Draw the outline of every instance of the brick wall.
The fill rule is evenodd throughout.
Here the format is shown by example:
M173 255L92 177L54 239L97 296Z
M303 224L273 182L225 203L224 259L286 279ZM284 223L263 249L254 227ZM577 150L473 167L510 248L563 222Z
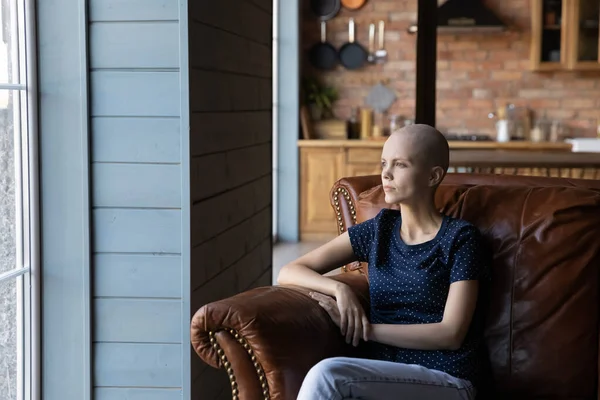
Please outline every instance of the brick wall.
M191 235L192 246L191 263L191 314L206 303L241 292L253 287L271 285L271 171L272 41L272 2L268 0L221 0L217 2L194 1L189 3L189 29L191 130L190 134L192 218ZM192 353L192 399L231 399L231 388L224 371L205 366L196 355Z
M492 123L486 115L498 106L510 103L528 106L538 112L546 111L550 117L560 119L573 128L573 135L595 135L594 125L600 106L600 72L576 73L571 72L537 73L529 71L530 25L530 2L526 0L487 0L487 4L506 22L516 29L507 33L439 34L438 39L437 121L439 129L457 132L494 132ZM333 20L328 23L328 38L337 48L347 41L347 18L353 16L357 24L357 39L366 47L368 43L368 24L386 20L386 46L389 56L388 64L380 66L369 66L360 71L345 71L341 67L336 71L318 74L327 82L338 88L341 97L336 106L336 116L347 119L353 106L360 106L369 89L381 79L389 79L389 85L397 91L398 99L390 111L414 119L416 36L407 33L407 27L416 21L417 2L413 0L376 0L368 2L360 11L351 12L344 10ZM303 7L302 26L303 48L307 49L319 39L319 25L307 7ZM303 65L304 74L314 72L304 59Z

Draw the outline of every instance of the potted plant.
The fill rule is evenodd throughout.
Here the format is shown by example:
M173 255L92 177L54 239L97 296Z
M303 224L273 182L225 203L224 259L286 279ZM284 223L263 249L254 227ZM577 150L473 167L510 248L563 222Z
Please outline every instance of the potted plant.
M321 84L316 78L304 78L302 88L303 90L304 104L309 108L311 116L314 121L331 118L333 117L333 103L337 100L338 96L337 90L335 88Z

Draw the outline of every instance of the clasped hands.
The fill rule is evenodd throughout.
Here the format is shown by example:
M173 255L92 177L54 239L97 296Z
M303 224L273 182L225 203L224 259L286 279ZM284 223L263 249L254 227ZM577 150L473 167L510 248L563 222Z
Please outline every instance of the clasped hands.
M340 329L342 336L344 336L347 343L357 347L361 338L365 341L369 339L370 324L362 306L353 291L348 286L344 286L336 291L335 298L329 296L318 292L310 292L310 296L328 313L332 320Z

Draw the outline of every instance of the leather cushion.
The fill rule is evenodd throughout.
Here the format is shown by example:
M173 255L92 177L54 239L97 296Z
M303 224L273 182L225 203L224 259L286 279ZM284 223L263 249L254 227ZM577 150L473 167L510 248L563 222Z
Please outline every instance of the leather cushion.
M600 194L596 191L575 187L549 186L545 187L451 184L441 185L436 195L436 204L443 213L470 221L481 230L493 253L493 279L486 332L486 341L498 394L514 395L564 397L595 397L598 357L598 268L600 264ZM384 202L383 192L380 185L360 194L357 203L357 221L361 222L376 215L382 207L394 208Z

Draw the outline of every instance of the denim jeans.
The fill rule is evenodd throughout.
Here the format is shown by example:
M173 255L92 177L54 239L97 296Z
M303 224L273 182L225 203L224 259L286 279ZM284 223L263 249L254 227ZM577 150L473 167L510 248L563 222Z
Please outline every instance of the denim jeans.
M302 400L340 400L344 399L379 400L442 400L473 400L475 396L475 389L469 381L459 379L440 371L428 369L422 366L375 360L354 358L337 357L323 360L314 366L305 377L297 399Z

